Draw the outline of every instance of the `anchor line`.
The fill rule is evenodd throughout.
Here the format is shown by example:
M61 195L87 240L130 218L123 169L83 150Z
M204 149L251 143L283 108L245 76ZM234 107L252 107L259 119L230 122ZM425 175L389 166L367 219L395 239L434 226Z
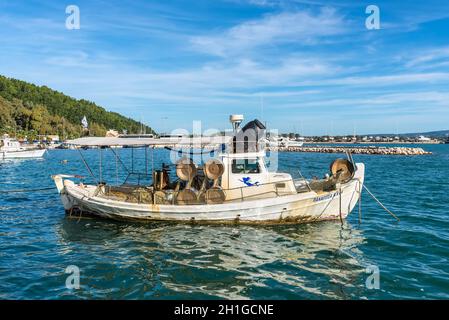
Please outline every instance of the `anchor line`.
M376 198L374 194L365 186L367 185L363 185L363 187L374 200L387 212L392 216L399 222L401 220L398 217L382 204L382 202Z
M313 221L318 221L320 217L321 217L332 202L333 198L329 201L328 202L324 208L321 212Z
M359 224L361 224L362 220L362 184L360 180L360 179L358 180L359 186L358 184L359 202L358 206L359 220Z

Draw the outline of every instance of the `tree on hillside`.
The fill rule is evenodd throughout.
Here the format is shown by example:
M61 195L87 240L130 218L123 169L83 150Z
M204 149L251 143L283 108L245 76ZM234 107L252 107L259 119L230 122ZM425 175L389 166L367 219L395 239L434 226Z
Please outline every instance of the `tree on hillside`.
M104 135L107 129L115 129L121 132L125 130L130 133L139 133L141 129L141 124L133 119L125 117L115 112L109 112L92 102L83 99L77 100L67 96L60 92L55 91L45 86L41 87L18 80L0 76L0 129L7 132L21 130L25 132L44 134L59 134L60 136L75 137L80 136L82 132L80 121L85 114L89 120L91 134L100 135ZM144 130L148 133L155 133L150 127L144 126Z

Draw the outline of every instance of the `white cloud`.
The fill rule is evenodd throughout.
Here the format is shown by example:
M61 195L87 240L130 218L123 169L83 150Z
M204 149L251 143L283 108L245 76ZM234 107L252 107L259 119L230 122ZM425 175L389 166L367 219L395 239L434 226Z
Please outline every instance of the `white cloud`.
M425 84L440 83L445 83L449 82L449 72L418 72L416 73L388 74L384 75L362 76L331 78L319 80L303 81L304 82L291 83L291 86L334 86L371 87L392 86L408 84L417 84L421 83Z
M333 107L337 108L342 107L349 108L355 112L358 110L373 108L373 106L380 107L391 107L395 106L403 109L410 108L414 109L417 105L421 105L425 104L433 106L449 106L449 93L436 91L421 91L419 92L402 92L379 95L370 96L362 98L352 95L348 95L344 98L334 98L334 99L327 97L324 99L320 96L316 96L316 98L306 102L303 102L299 105L304 108ZM298 105L291 105L291 107L298 107ZM390 110L394 112L398 110Z
M154 87L162 86L178 92L197 92L205 89L214 90L224 89L237 91L248 90L258 90L257 88L269 86L287 86L290 82L311 79L315 79L320 76L327 76L333 74L338 70L338 66L327 64L317 59L287 58L275 65L269 66L252 61L248 59L242 59L235 63L227 65L217 64L207 64L197 69L191 69L183 71L173 72L163 72L144 70L130 72L130 82L148 82ZM121 81L125 80L121 75Z
M265 7L269 7L278 6L281 2L281 0L248 0L247 2L250 4L257 6Z
M338 15L334 9L328 8L322 8L319 12L315 14L309 11L300 11L292 13L286 12L264 16L263 19L248 21L233 27L217 35L192 37L191 42L193 47L199 51L219 56L225 56L233 53L237 53L262 46L296 42L303 44L313 44L317 40L324 37L337 35L347 31L347 25L342 16Z
M56 66L63 67L92 67L92 65L87 63L88 59L88 54L82 51L77 51L73 52L69 52L64 55L49 57L45 60L45 63Z
M434 61L440 63L449 60L449 47L441 47L439 48L434 48L430 49L422 50L418 53L415 52L413 56L406 58L407 62L406 63L406 67L410 67L409 68L418 66L425 67L431 67Z

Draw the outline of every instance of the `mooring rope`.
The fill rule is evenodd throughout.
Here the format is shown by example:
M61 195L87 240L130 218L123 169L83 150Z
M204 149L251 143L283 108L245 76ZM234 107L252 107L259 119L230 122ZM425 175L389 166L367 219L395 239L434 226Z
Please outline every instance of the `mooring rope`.
M34 189L24 189L6 190L0 190L0 193L4 194L11 193L31 192L40 191L53 190L57 188L55 186L53 187L40 188Z
M361 224L362 220L362 184L359 178L358 182L359 186L358 191L359 195L358 212L359 224Z
M367 185L363 185L363 187L374 200L386 211L391 215L398 221L400 221L400 219L393 213L382 204L380 200L378 200L375 196L366 186Z
M339 215L341 224L343 225L342 208L342 189L340 185L339 188Z

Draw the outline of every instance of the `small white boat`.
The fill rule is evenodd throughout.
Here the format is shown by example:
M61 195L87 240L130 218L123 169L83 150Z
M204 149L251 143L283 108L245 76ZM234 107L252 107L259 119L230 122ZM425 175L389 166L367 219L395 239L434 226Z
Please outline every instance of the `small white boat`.
M287 140L284 143L284 147L302 147L304 143L304 138L301 137L297 139L284 138Z
M10 159L33 158L38 158L43 157L47 149L25 147L20 144L17 140L10 137L6 135L0 139L0 159Z
M169 178L169 167L163 166L161 170L152 171L152 183L133 185L127 183L128 179L121 185L109 185L102 182L95 185L87 185L73 181L77 177L59 174L53 177L67 214L80 213L90 213L101 217L124 220L165 221L219 223L301 223L337 219L345 219L359 200L364 180L364 163L354 163L350 154L347 159L338 159L331 164L331 174L322 179L307 180L303 178L295 180L290 174L273 172L268 170L264 160L265 152L260 143L261 132L266 130L259 121L254 120L241 129L234 123L234 134L225 151L198 167L191 159L184 157L176 162L176 172L178 179L172 182ZM68 143L83 147L97 146L102 148L120 145L152 147L162 143L160 139L80 138ZM111 149L117 158L117 152ZM235 115L230 121L236 120ZM101 174L98 181L102 181Z
M263 141L266 145L267 147L272 148L281 148L298 147L302 147L304 143L304 138L301 137L297 139L291 139L287 137L271 137L267 139L263 139Z

